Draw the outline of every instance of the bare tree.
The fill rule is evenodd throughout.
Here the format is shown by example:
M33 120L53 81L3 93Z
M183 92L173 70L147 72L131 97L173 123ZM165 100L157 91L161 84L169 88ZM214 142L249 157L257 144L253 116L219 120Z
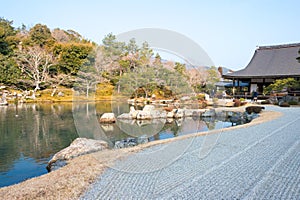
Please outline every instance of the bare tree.
M34 81L35 87L34 91L36 91L40 89L40 84L46 82L49 78L49 69L54 63L54 59L52 54L47 52L46 50L38 46L32 46L34 47L21 48L19 49L20 51L17 58L18 64L22 72L23 73L27 76Z
M59 73L54 77L52 77L48 79L52 86L53 90L51 94L52 98L55 95L58 89L58 85L59 87L62 83L66 83L70 84L70 83L75 81L75 78L70 75L72 74L68 73L68 74Z
M70 41L70 38L67 33L63 30L57 28L55 29L51 32L52 37L58 42L62 42L62 43L66 42L65 43Z
M202 68L190 68L192 69L188 69L187 72L189 78L189 82L190 86L200 85L206 83L207 81L207 79L208 75L206 70Z

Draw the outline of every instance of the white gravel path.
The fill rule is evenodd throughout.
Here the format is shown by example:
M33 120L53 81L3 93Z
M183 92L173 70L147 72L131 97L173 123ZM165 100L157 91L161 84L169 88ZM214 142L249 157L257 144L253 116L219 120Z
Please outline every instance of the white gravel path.
M275 120L245 128L231 130L201 137L192 138L152 147L131 156L124 160L120 161L106 171L98 180L80 199L182 199L280 199L300 199L300 108L281 108L267 105L266 110L273 110L282 112L283 116Z

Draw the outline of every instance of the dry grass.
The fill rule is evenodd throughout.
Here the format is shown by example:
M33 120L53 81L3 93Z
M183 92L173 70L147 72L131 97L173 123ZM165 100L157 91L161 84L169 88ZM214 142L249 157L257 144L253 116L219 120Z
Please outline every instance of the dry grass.
M44 175L26 181L19 184L14 185L7 187L0 188L0 199L6 200L9 199L51 199L55 200L60 199L75 199L80 196L85 189L110 165L116 160L123 158L132 152L132 150L127 149L122 149L118 150L106 150L104 151L82 156L74 159L67 165L60 169Z
M0 188L0 199L56 199L77 199L95 180L107 167L112 165L116 160L125 158L129 155L143 149L154 145L167 143L176 140L208 134L219 133L220 131L225 132L233 129L246 127L272 120L281 116L281 113L268 111L265 111L261 113L259 118L254 119L251 123L243 125L207 132L203 132L165 140L156 141L128 149L108 150L78 157L70 161L68 165L60 169L39 177L33 178L19 184L6 187Z

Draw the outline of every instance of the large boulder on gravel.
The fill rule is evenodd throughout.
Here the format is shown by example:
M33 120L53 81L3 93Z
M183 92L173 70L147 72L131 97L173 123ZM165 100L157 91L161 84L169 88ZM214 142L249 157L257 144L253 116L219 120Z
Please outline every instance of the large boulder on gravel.
M70 146L63 149L54 155L50 161L48 162L47 169L49 172L59 168L65 165L68 160L72 159L81 155L88 154L94 152L103 150L108 148L108 143L104 141L100 140L96 140L84 138L76 138L70 145Z

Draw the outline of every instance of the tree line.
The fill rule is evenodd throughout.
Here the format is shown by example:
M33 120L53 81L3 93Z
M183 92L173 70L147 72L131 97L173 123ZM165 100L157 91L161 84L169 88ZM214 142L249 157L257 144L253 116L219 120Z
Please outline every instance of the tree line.
M53 89L52 95L55 96L57 87L75 88L79 91L83 92L88 96L90 89L95 88L100 83L105 83L114 86L118 92L131 92L133 95L139 87L147 97L155 92L165 95L171 90L176 91L173 87L180 88L185 91L188 87L197 92L203 91L212 88L214 83L219 80L220 76L215 67L194 69L196 68L188 68L184 63L162 60L159 54L154 52L146 41L139 46L133 37L128 43L117 41L116 36L111 33L107 34L102 41L101 45L86 39L74 30L63 30L58 28L51 30L45 25L41 24L37 24L29 29L25 26L15 28L12 21L0 17L0 84L19 90L31 90L35 91L47 89Z

